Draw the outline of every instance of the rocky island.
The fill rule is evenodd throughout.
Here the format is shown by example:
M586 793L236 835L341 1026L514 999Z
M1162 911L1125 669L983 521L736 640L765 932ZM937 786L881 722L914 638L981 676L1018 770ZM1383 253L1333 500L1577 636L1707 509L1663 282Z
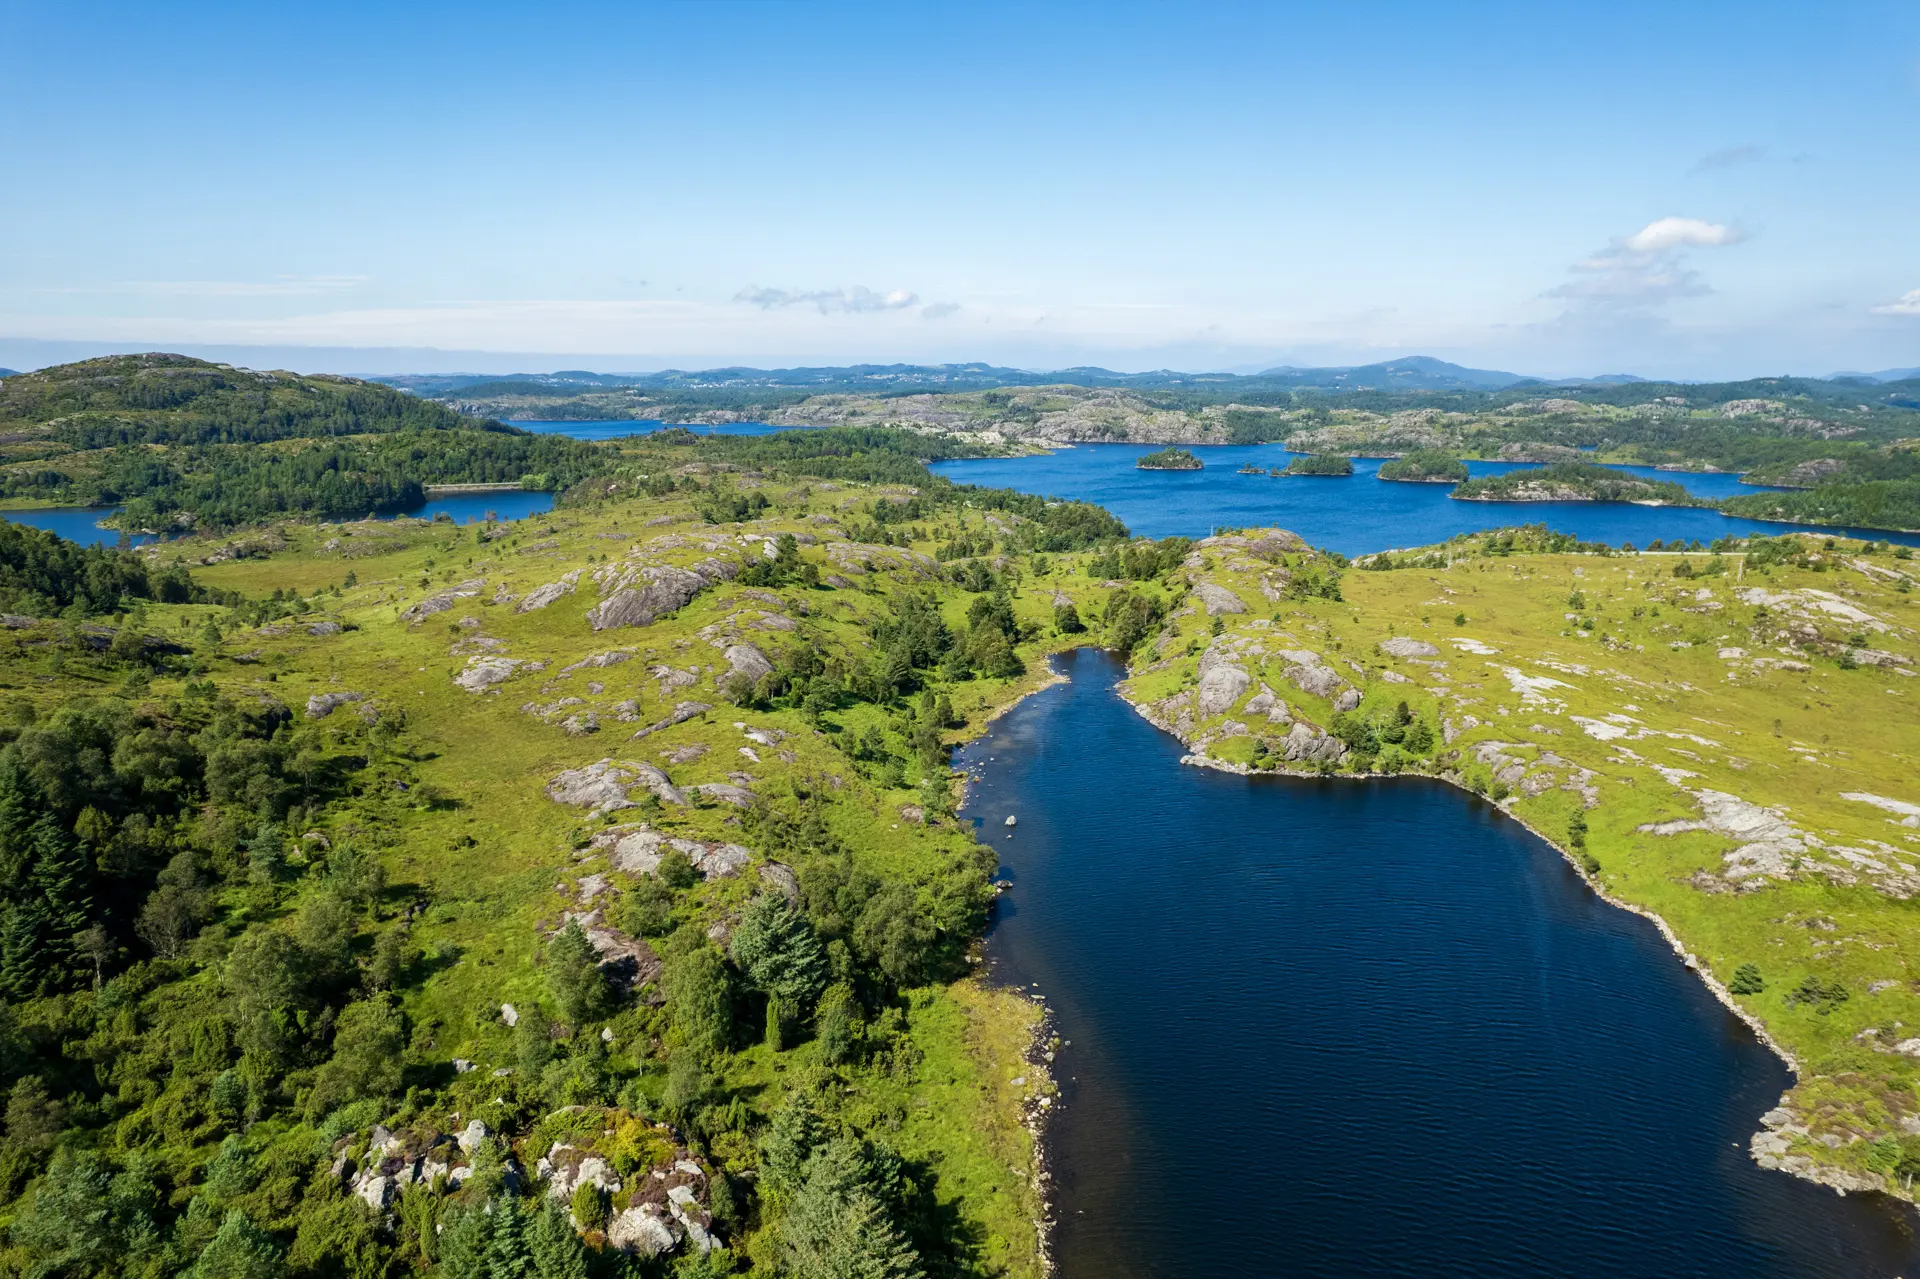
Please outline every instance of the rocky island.
M1353 472L1352 460L1345 455L1335 454L1316 453L1292 458L1280 474L1290 477L1311 477L1334 478L1351 476Z
M1182 471L1203 469L1204 464L1188 450L1175 447L1169 447L1141 456L1136 463L1136 468L1150 470L1177 470Z
M1648 480L1626 472L1585 462L1565 462L1466 480L1455 487L1449 496L1463 501L1514 502L1624 502L1665 505L1710 505L1714 503L1693 497L1680 483Z
M1469 479L1469 469L1459 457L1443 450L1423 449L1416 450L1382 464L1377 473L1377 478L1388 481L1424 483L1458 483Z

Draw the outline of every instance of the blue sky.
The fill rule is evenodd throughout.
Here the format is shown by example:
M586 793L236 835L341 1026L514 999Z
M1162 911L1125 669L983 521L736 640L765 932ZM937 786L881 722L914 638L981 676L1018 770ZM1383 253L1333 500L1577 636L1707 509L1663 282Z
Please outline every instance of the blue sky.
M1522 372L1713 377L1920 365L1920 5L1903 4L1223 5L488 4L168 5L10 0L8 73L0 82L0 364L38 363L98 348L243 350L261 362L356 371L983 359L1026 366L1256 368L1278 363L1349 363L1417 352Z

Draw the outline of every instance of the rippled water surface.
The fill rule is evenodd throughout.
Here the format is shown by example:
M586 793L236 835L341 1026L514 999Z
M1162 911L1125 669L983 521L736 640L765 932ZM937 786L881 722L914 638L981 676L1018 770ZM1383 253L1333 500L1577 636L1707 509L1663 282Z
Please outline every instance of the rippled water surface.
M1218 527L1276 526L1292 530L1312 544L1348 555L1441 542L1458 533L1526 523L1542 523L1585 540L1618 545L1679 538L1709 542L1726 535L1778 535L1794 526L1727 517L1707 509L1593 503L1485 503L1452 500L1445 485L1379 481L1380 459L1354 459L1355 474L1341 479L1238 474L1240 466L1283 467L1293 455L1277 445L1200 447L1190 450L1206 464L1201 471L1142 471L1134 463L1155 445L1079 445L1044 456L935 463L931 469L956 481L1094 502L1107 507L1138 535L1199 537ZM1699 497L1717 498L1760 491L1731 475L1664 472L1644 467L1616 468L1644 477L1678 482ZM1524 464L1472 462L1468 469L1476 476L1518 469ZM1920 545L1920 535L1875 533L1868 536Z
M1878 1197L1841 1197L1750 1163L1745 1141L1790 1081L1785 1069L1691 977L1648 922L1600 902L1550 848L1492 809L1433 782L1251 779L1180 765L1180 745L1139 718L1110 688L1122 671L1111 656L1085 649L1059 661L1071 681L1029 699L962 755L977 781L968 806L1014 881L987 944L999 979L1038 986L1057 1013L1064 1095L1052 1132L1061 1279L1215 1276L1605 1276L1614 1279L1883 1279L1920 1274L1910 1211Z

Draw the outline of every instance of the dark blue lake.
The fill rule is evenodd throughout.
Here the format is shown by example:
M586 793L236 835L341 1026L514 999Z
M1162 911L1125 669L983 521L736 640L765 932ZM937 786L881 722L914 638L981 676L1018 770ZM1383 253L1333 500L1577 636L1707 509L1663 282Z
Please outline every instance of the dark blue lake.
M1155 445L1094 444L1077 446L1044 456L939 462L930 468L955 481L1098 503L1110 510L1137 535L1201 537L1218 527L1278 526L1294 531L1313 545L1350 555L1441 542L1458 533L1539 522L1587 541L1644 546L1652 540L1698 539L1705 544L1725 535L1777 535L1796 526L1731 518L1705 509L1591 503L1490 503L1453 501L1445 485L1384 482L1375 477L1382 460L1354 458L1354 476L1343 478L1284 478L1236 473L1239 466L1282 467L1295 455L1276 445L1199 447L1192 451L1206 464L1202 471L1142 471L1134 463ZM1758 491L1729 474L1693 474L1622 466L1632 474L1680 483L1697 496L1717 498ZM1525 468L1526 464L1471 462L1468 467L1475 476ZM1874 532L1861 535L1920 546L1920 536Z
M1699 1279L1882 1279L1920 1274L1912 1211L1878 1196L1840 1196L1752 1164L1746 1141L1790 1081L1787 1070L1691 976L1648 922L1599 901L1552 849L1491 808L1431 781L1256 780L1180 765L1180 744L1146 724L1111 689L1123 670L1112 656L1085 649L1059 660L1071 681L1030 698L960 756L977 780L967 806L1013 881L987 943L996 978L1042 991L1057 1015L1063 1092L1051 1130L1060 1279L1186 1279L1203 1276Z

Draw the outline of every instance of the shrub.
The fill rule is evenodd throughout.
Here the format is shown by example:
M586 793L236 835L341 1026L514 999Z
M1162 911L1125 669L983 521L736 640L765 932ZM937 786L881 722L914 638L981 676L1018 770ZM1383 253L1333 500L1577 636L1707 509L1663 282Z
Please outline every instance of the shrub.
M1738 995L1750 995L1759 993L1764 990L1765 984L1760 970L1753 963L1745 963L1736 968L1728 987L1731 992Z

